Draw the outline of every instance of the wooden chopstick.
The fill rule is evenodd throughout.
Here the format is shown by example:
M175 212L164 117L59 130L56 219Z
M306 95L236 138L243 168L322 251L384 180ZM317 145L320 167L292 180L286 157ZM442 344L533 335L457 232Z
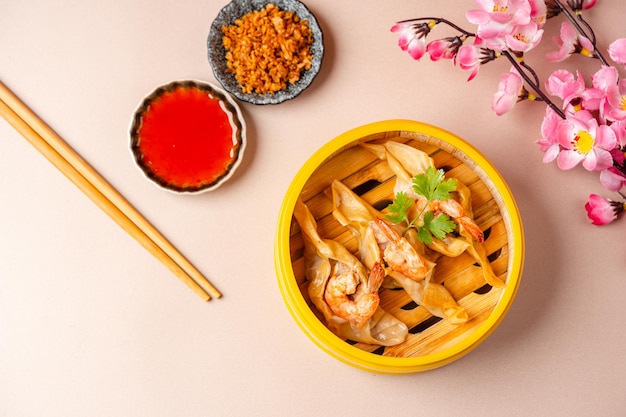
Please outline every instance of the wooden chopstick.
M204 300L221 297L221 293L157 230L118 192L58 135L0 81L0 114L58 169L106 213Z

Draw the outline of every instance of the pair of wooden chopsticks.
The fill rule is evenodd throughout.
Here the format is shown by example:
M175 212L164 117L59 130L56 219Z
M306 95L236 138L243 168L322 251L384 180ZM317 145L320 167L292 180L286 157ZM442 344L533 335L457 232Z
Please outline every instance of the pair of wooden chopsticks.
M206 301L221 297L221 293L160 233L120 194L58 135L0 81L0 114L58 169L106 213L196 293Z

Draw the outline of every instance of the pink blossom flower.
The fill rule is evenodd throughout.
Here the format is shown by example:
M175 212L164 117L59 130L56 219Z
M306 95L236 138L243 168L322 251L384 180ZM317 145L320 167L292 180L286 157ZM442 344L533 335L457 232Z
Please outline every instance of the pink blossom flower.
M564 101L563 108L566 108L572 100L580 97L585 90L585 81L578 70L576 76L567 70L560 69L553 72L548 78L545 84L547 92L552 95L559 97Z
M484 54L483 48L484 48L482 38L476 37L473 45L462 45L459 49L457 56L459 67L464 70L471 72L467 80L467 81L471 81L478 73Z
M597 121L589 111L582 110L572 115L568 115L566 119L560 121L557 127L557 135L559 143L563 149L557 157L557 165L564 170L571 169L582 162L583 167L590 171L602 171L612 166L613 160L610 152L616 145L616 135L608 125L598 125Z
M611 152L613 159L613 165L600 173L600 182L605 188L611 191L620 191L626 184L626 173L624 172L626 157L626 121L618 121L611 124L611 128L615 133L617 140L617 145Z
M503 74L498 86L498 90L493 97L492 104L492 110L499 116L511 110L517 102L523 89L523 80L518 71L513 68L511 68L510 72Z
M611 59L620 64L626 65L626 38L622 38L614 41L609 45L608 50L609 55Z
M539 29L543 27L546 21L547 17L547 7L544 0L529 0L530 10L530 15L531 21L535 23Z
M476 4L480 7L480 10L471 10L466 13L466 17L469 22L478 25L477 35L483 39L502 38L511 33L513 27L530 23L531 6L528 0L475 0Z
M485 41L486 47L498 51L508 49L521 52L526 52L533 49L540 41L544 31L540 28L544 25L546 18L546 8L544 0L475 0L481 9L468 11L466 15L467 19L478 26L477 35Z
M626 203L617 202L607 199L595 194L591 194L585 206L588 216L594 225L605 225L612 222L624 211Z
M541 125L542 139L536 142L539 146L540 150L544 152L543 163L549 163L556 159L561 150L557 134L557 129L558 125L562 119L553 109L546 105L546 111Z
M442 39L438 39L427 44L426 49L430 56L431 60L436 61L443 59L454 60L456 63L456 57L459 49L463 44L464 38L457 36Z
M626 121L618 121L611 124L611 128L615 133L618 147L626 150Z
M592 81L592 87L585 90L582 94L582 104L585 109L592 111L600 110L601 119L605 120L604 114L607 106L606 99L608 87L617 84L619 75L616 68L608 66L603 66L591 77Z
M407 51L412 58L418 60L423 56L426 50L426 36L435 25L435 21L419 23L416 23L412 21L407 21L403 22L399 22L392 26L391 32L399 34L398 45L403 51Z
M514 51L527 52L534 48L541 40L543 34L543 30L538 28L536 23L531 22L525 25L519 25L514 27L510 34L507 34L504 39L507 47Z
M586 110L595 111L599 109L601 101L606 97L604 92L598 89L594 88L586 88L581 95L581 107Z
M610 167L600 173L600 181L603 186L608 190L613 191L618 191L622 189L626 184L626 176L620 171L615 167Z
M602 91L606 92L609 86L614 85L618 82L619 74L616 68L611 66L602 66L592 77L592 83L593 87L601 90Z
M601 118L604 120L617 121L626 119L626 80L619 80L619 74L616 68L611 66L604 66L592 76L593 90L590 90L587 95L593 94L595 100L589 109L599 109Z
M626 79L621 79L616 85L612 85L607 88L606 95L606 105L603 109L603 116L607 119L613 121L621 121L626 119Z
M554 42L559 46L560 50L551 52L546 55L546 60L554 62L560 62L566 59L572 54L577 53L587 56L593 56L595 48L590 40L577 32L572 25L563 21L559 37L554 37Z

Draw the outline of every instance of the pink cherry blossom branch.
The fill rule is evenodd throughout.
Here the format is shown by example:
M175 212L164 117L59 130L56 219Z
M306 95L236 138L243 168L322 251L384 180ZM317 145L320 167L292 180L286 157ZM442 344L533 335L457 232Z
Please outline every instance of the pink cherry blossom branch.
M505 50L501 52L502 56L506 57L509 61L517 70L520 75L524 80L532 89L539 98L544 102L557 114L563 119L567 118L562 110L544 93L539 84L538 77L534 70L529 66L519 61L509 50ZM525 71L530 71L534 79L531 79Z
M608 224L626 213L626 195L619 190L626 186L626 79L620 79L616 68L610 65L597 47L597 39L592 27L582 16L582 12L594 6L598 0L516 0L501 8L498 0L476 0L480 8L466 12L467 19L478 27L474 34L443 18L425 17L400 21L390 29L399 35L398 45L416 61L428 54L433 61L448 60L469 73L468 82L474 78L482 65L504 56L512 67L509 72L502 75L492 102L492 109L498 115L508 112L519 101L543 101L547 107L541 129L542 138L536 142L544 153L544 163L555 161L560 169L569 170L580 164L589 171L600 173L600 181L607 190L617 192L622 201L617 201L591 194L585 208L594 225ZM544 33L543 27L547 20L563 13L569 22L562 22L560 36L554 40L560 49L546 54L547 61L560 62L576 54L598 59L603 66L592 76L592 87L587 87L579 71L575 73L562 69L553 72L544 85L535 71L525 60L525 53L539 44ZM626 38L619 38L608 46L608 54L615 63L626 66ZM429 34L440 22L457 31L456 36L426 41ZM555 105L555 97L562 99L562 107ZM474 42L465 42L472 37Z
M403 20L396 23L403 24L413 22L424 21L433 22L436 24L443 23L451 27L466 36L471 37L475 36L475 34L464 29L450 21L444 18L436 17L422 17L416 18Z
M604 65L609 65L607 61L597 47L596 36L593 29L583 17L580 11L582 8L582 1L579 1L577 5L571 4L570 5L576 12L578 19L573 16L569 9L562 4L560 0L553 0L560 11L564 13L567 18L580 34L588 38L592 43L594 47L594 57L598 58L602 63ZM585 26L586 30L580 26L579 21Z

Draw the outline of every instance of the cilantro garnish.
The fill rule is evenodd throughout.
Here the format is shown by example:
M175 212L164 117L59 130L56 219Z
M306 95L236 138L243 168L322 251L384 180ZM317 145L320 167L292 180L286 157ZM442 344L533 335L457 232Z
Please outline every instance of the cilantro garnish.
M450 193L456 190L457 183L455 179L445 179L444 171L430 166L425 173L417 175L412 179L412 189L427 200L425 205L413 219L409 219L409 210L415 203L406 192L398 192L395 196L394 201L388 207L387 220L397 224L406 223L405 233L412 228L416 229L419 240L426 244L432 243L433 236L438 239L443 239L446 234L454 230L455 225L448 215L441 213L436 216L429 208L429 203L435 200L444 201L452 197Z

